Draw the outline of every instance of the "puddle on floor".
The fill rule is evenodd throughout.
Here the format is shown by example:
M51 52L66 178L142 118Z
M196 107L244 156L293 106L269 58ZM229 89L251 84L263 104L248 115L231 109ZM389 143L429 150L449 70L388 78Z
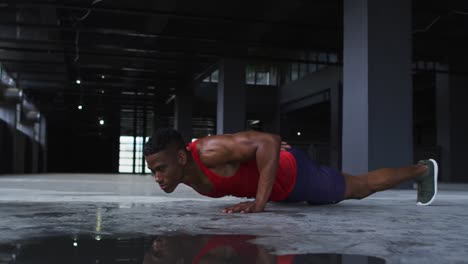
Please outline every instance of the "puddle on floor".
M14 244L0 245L0 263L7 263L11 264L20 263L24 264L37 263L51 264L60 263L86 264L123 263L240 263L289 264L309 263L332 264L384 264L385 260L375 257L356 255L330 254L311 254L278 256L271 254L263 247L248 242L256 236L244 235L184 235L136 237L121 237L80 235L76 236L48 237L28 240Z

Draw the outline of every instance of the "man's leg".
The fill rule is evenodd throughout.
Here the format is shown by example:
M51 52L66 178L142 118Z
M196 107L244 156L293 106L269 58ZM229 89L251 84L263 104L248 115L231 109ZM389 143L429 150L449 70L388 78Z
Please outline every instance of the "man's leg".
M376 192L386 190L396 186L401 183L409 180L413 180L425 173L428 168L425 164L418 164L413 166L398 168L387 168L375 170L363 175L354 176L344 173L346 185L345 199L361 199L373 194Z

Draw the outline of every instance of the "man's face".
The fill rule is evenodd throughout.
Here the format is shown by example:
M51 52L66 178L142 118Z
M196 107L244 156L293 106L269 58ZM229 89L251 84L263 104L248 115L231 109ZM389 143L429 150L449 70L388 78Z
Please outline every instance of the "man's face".
M180 263L179 259L182 259L181 251L182 249L177 241L173 241L169 238L156 238L153 242L150 249L145 253L143 264L149 263L153 264L162 263Z
M171 148L166 149L154 154L145 157L148 167L152 172L154 178L156 182L164 192L168 193L172 193L175 189L179 183L181 183L184 177L183 169L186 162L186 153L182 150L178 150Z

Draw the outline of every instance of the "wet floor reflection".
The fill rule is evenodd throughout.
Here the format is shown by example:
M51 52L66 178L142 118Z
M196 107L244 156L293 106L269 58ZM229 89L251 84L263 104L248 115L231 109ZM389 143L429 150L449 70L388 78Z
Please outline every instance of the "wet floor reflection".
M243 263L287 264L304 263L339 264L377 264L386 263L382 258L354 255L328 254L314 254L277 256L269 253L264 247L249 242L255 236L243 235L188 235L123 238L84 235L82 236L50 237L30 240L9 245L0 245L0 263L46 263L50 264L59 263L90 263L94 264L111 263L143 263L147 264L166 263L174 263L178 264L189 263Z

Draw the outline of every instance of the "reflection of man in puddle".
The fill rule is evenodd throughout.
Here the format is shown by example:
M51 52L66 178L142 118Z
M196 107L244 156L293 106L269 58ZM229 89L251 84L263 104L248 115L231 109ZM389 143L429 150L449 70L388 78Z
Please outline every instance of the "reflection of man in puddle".
M354 255L327 254L284 255L280 256L271 254L262 246L250 242L256 237L247 235L202 235L192 236L184 235L182 236L171 236L159 237L153 241L152 245L144 255L143 264L153 264L164 263L181 264L185 263L202 264L234 263L245 264L253 263L260 264L296 264L311 263L330 264L347 263L362 264L367 263L380 264L385 263L385 260L373 257Z
M245 235L219 235L215 236L169 236L155 239L151 247L145 255L143 264L170 263L192 263L196 264L211 263L276 263L277 259L292 258L289 256L279 257L268 254L264 248L248 242L256 237Z
M163 191L170 194L182 182L201 194L211 197L222 197L228 195L239 197L256 198L252 201L243 202L223 210L228 213L250 213L263 211L268 201L295 202L305 201L311 204L334 204L346 199L362 199L376 192L391 188L405 181L416 180L418 187L417 204L426 205L432 203L437 192L437 163L433 160L425 160L409 167L379 169L365 174L354 176L320 165L310 159L302 152L291 148L276 135L252 131L241 132L233 134L204 137L191 143L186 147L181 135L173 129L159 129L145 145L144 154L149 168Z

